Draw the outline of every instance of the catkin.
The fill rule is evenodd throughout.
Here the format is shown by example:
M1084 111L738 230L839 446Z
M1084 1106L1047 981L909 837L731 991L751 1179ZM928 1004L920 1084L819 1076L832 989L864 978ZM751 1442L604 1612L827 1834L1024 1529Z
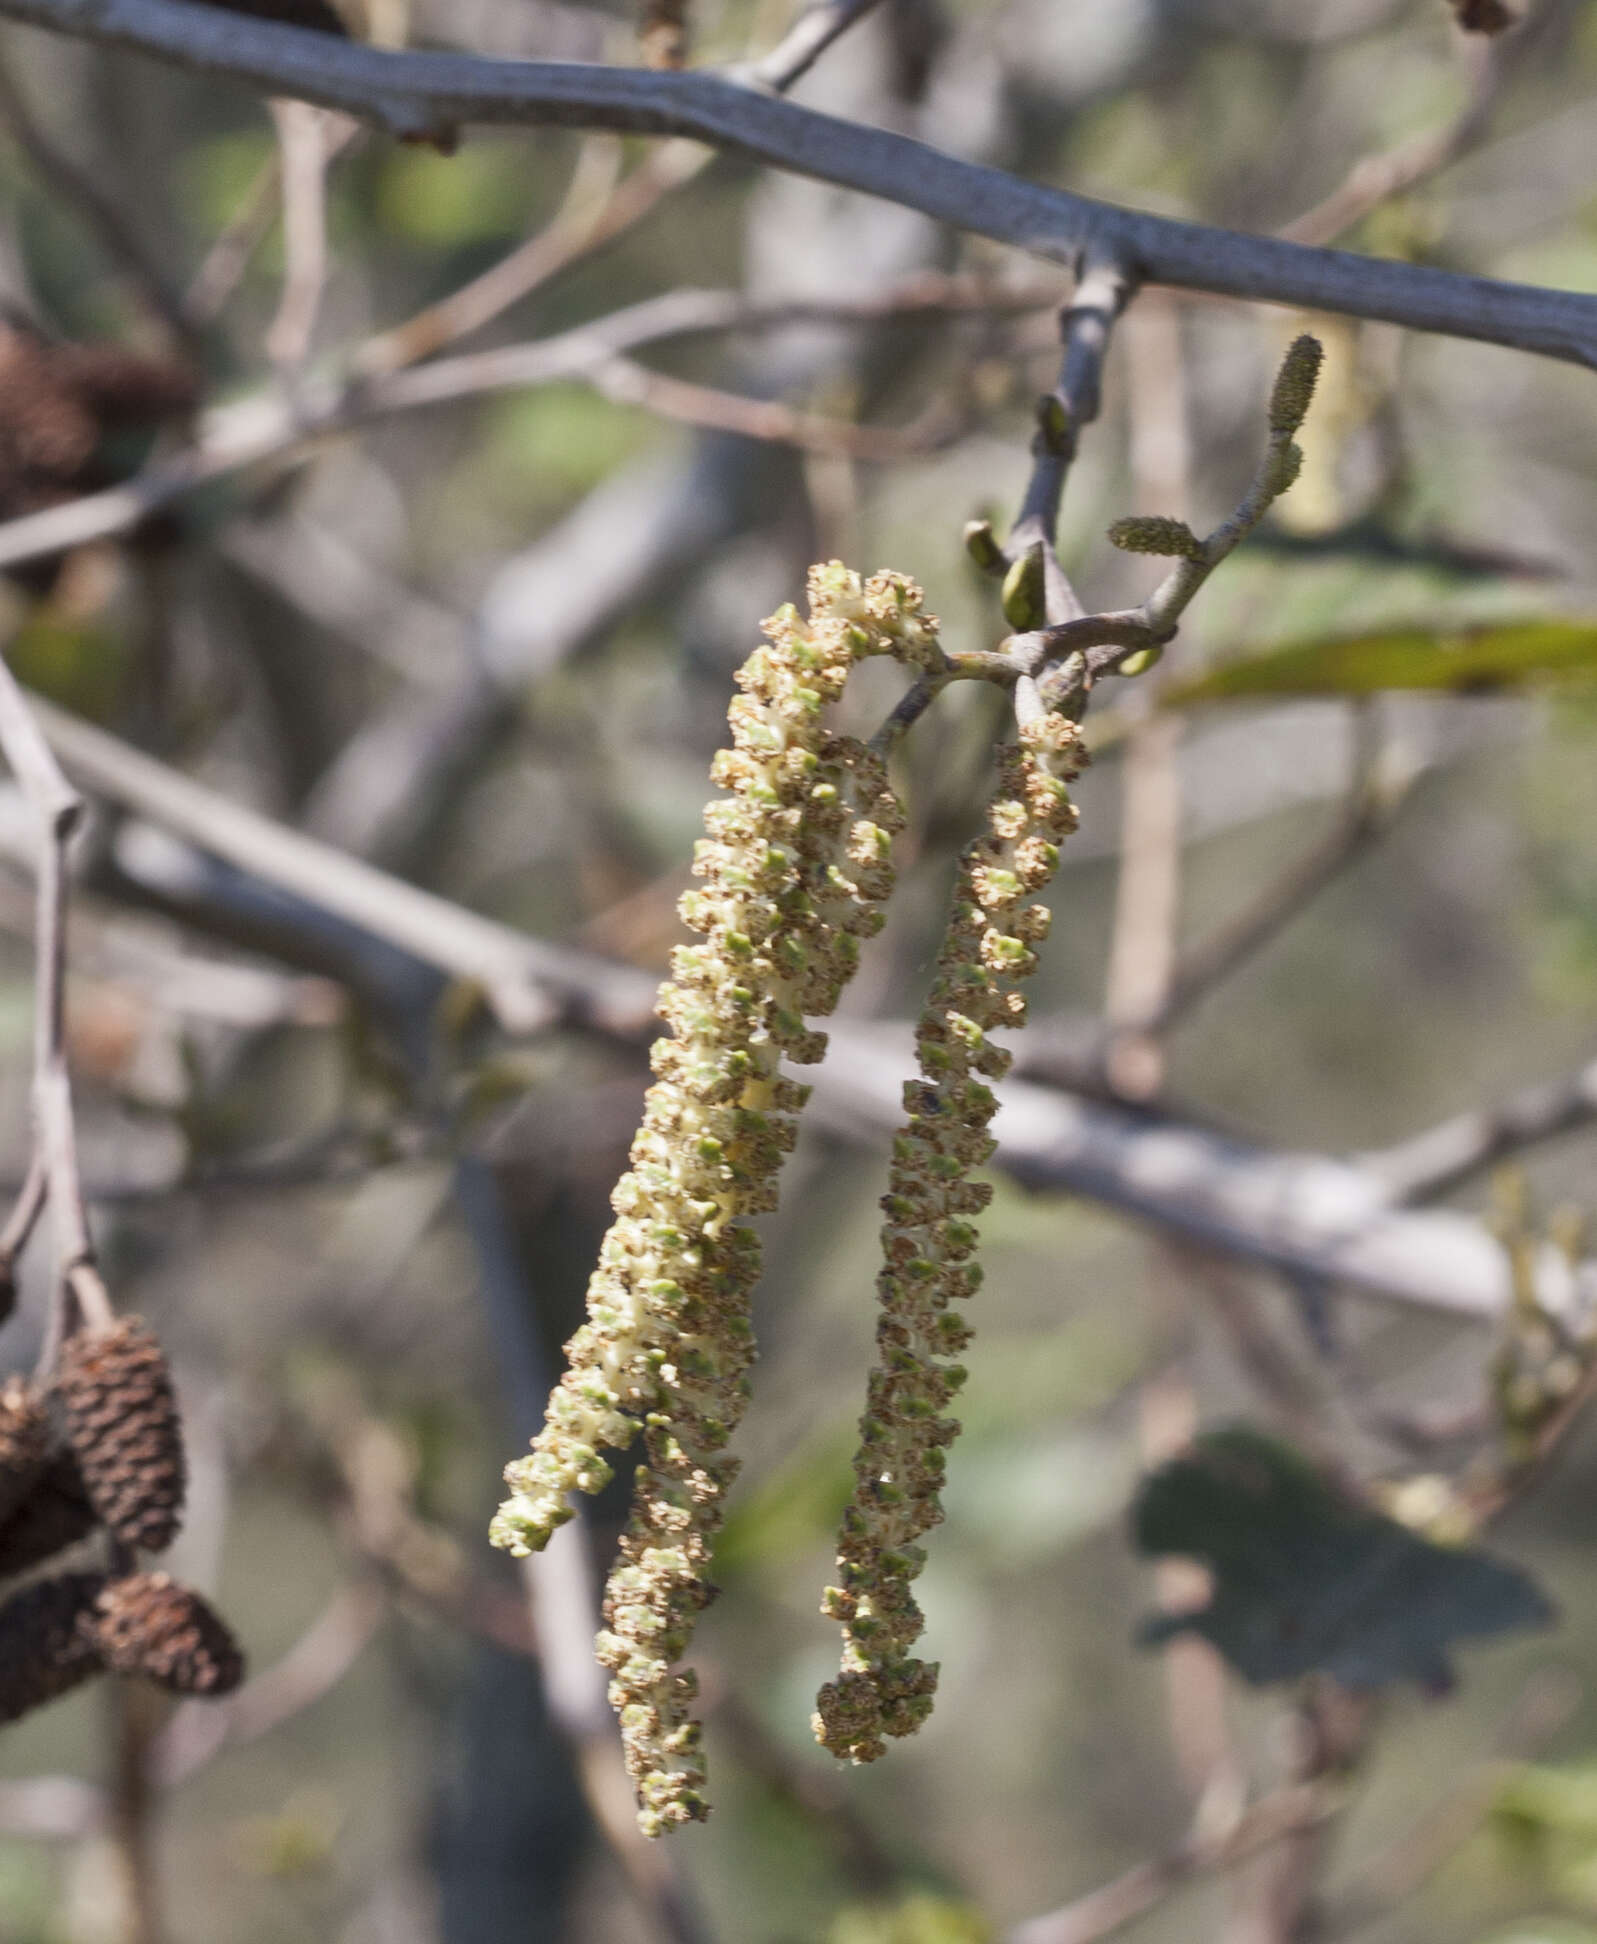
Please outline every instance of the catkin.
M886 653L927 672L941 664L935 626L914 583L886 573L865 582L836 564L811 572L808 621L789 606L766 623L767 641L742 668L728 718L734 735L711 772L727 795L709 806L693 869L703 883L681 899L681 916L700 941L678 947L657 1008L671 1030L653 1049L655 1077L588 1295L588 1319L567 1348L568 1366L531 1453L506 1469L511 1494L492 1525L493 1541L520 1555L539 1548L571 1513L569 1493L599 1491L612 1473L600 1450L625 1451L641 1430L645 1457L635 1476L633 1516L607 1589L599 1658L608 1668L644 1832L654 1835L707 1813L693 1674L676 1669L709 1592L705 1567L736 1465L725 1446L743 1410L754 1351L749 1313L761 1252L749 1218L776 1207L778 1174L808 1091L781 1073L781 1061L816 1062L826 1041L804 1021L833 1010L891 885L890 840L901 819L878 757L827 729L826 714L857 660Z
M910 1586L925 1562L918 1540L940 1521L945 1452L960 1428L944 1411L967 1375L955 1359L970 1340L970 1326L952 1306L979 1287L974 1217L986 1204L992 1190L970 1178L995 1146L986 1130L997 1104L988 1082L1004 1075L1012 1056L988 1040L991 1030L1022 1025L1026 1006L1017 984L1031 972L1051 914L1031 899L1057 868L1058 842L1076 826L1068 785L1086 759L1078 728L1065 717L1051 716L1026 726L1000 760L1000 794L989 810L989 830L965 850L934 984L916 1029L920 1078L905 1085L906 1122L895 1137L882 1240L876 1363L870 1374L852 1500L845 1513L838 1546L838 1583L826 1590L822 1611L843 1623L844 1651L840 1676L821 1689L813 1725L818 1740L838 1757L866 1763L885 1753L886 1737L911 1734L931 1711L938 1669L911 1653L924 1625Z

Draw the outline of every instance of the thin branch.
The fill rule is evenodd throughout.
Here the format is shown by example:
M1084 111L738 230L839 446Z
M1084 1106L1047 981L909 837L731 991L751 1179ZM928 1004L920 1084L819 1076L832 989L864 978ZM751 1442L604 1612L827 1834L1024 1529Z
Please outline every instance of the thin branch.
M1093 1103L1013 1080L1003 1087L997 1163L1025 1186L1071 1190L1244 1259L1351 1284L1391 1299L1480 1319L1501 1313L1507 1298L1507 1274L1501 1249L1480 1223L1459 1213L1394 1211L1381 1178L1351 1164L1312 1156L1262 1152L1200 1127ZM633 1040L650 1031L656 987L648 974L544 942L449 903L230 801L35 698L38 719L70 771L85 784L303 903L307 928L313 913L398 949L422 965L479 985L510 1030L533 1030L563 1020ZM835 1055L816 1074L816 1113L837 1132L877 1134L902 1120L903 1032L890 1021L852 1027L846 1020L829 1029ZM202 921L208 909L199 895L183 908L191 923Z
M1384 321L1508 346L1597 368L1597 298L1252 237L1094 202L952 157L906 137L841 120L706 73L641 71L576 63L512 62L442 53L391 52L183 0L0 0L0 13L50 29L144 52L175 64L335 107L397 135L434 136L465 123L488 122L686 136L787 170L885 198L949 224L1062 262L1111 253L1144 281Z
M1466 1111L1391 1146L1361 1154L1357 1162L1387 1184L1394 1202L1410 1205L1439 1199L1512 1153L1597 1122L1597 1063L1597 1059L1557 1081L1526 1087L1492 1107Z
M152 513L219 479L254 465L287 460L328 438L397 412L457 402L500 390L540 384L589 380L628 351L680 337L721 331L767 329L791 322L907 319L963 309L1024 309L1034 307L1035 291L989 290L985 304L973 295L980 287L963 280L914 278L903 287L904 294L849 302L752 303L736 292L680 290L633 305L596 321L532 343L467 355L349 385L302 383L293 401L265 392L211 412L199 443L114 488L0 525L0 568L11 567L131 530Z
M1349 229L1383 203L1420 185L1476 148L1488 132L1505 86L1539 41L1539 30L1550 18L1552 9L1544 4L1534 18L1521 24L1509 37L1485 42L1470 36L1463 50L1471 69L1466 97L1456 113L1434 128L1416 134L1382 152L1360 158L1331 193L1278 232L1285 239L1309 245L1324 245Z
M181 1785L225 1751L259 1739L320 1701L343 1679L368 1646L387 1612L387 1600L370 1580L363 1578L341 1585L315 1620L282 1656L226 1699L187 1703L173 1714L149 1749L148 1768L152 1786L164 1789Z
M782 40L763 57L739 70L739 77L777 93L786 92L838 38L878 4L878 0L824 0L805 9Z
M1387 833L1406 798L1409 779L1382 774L1378 748L1362 735L1356 735L1355 771L1344 804L1333 826L1322 839L1261 890L1248 905L1182 956L1161 1005L1151 1009L1141 1024L1142 1031L1164 1033L1287 927L1319 894L1364 855Z
M1018 1924L1007 1935L1005 1944L1092 1944L1131 1923L1197 1877L1231 1867L1295 1835L1318 1828L1336 1813L1337 1797L1314 1783L1278 1789L1248 1808L1229 1828L1215 1835L1197 1831L1163 1857L1141 1863L1104 1886L1056 1910Z
M156 260L143 249L124 211L109 198L97 181L43 132L10 71L0 63L0 118L37 174L92 233L101 250L120 271L130 292L172 346L193 358L202 351L202 339L181 298Z
M44 1175L54 1228L56 1291L44 1355L52 1355L65 1321L59 1305L69 1290L86 1322L98 1328L110 1319L110 1304L95 1263L79 1169L70 1079L66 1062L64 1009L66 948L67 849L85 804L67 781L8 666L0 659L0 748L38 821L33 1104L35 1155Z
M337 131L335 118L296 100L274 100L271 105L279 152L285 274L276 311L264 338L268 357L278 367L293 372L305 363L329 272L326 225L326 171Z

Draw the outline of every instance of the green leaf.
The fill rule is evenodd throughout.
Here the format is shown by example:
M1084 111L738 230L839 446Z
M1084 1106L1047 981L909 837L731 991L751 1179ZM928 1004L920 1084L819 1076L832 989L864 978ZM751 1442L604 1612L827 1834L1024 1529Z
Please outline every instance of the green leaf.
M1388 628L1356 636L1319 638L1272 647L1220 666L1166 690L1164 701L1171 707L1251 695L1355 695L1392 689L1486 691L1540 682L1597 679L1597 618L1556 617L1462 625L1452 628Z
M1352 1688L1375 1689L1410 1678L1438 1692L1452 1683L1446 1650L1458 1640L1550 1623L1554 1609L1526 1573L1474 1549L1446 1548L1430 1543L1341 1490L1293 1449L1245 1426L1209 1433L1145 1480L1132 1509L1135 1544L1145 1556L1181 1555L1202 1561L1214 1576L1211 1603L1194 1612L1154 1616L1140 1630L1145 1645L1191 1630L1205 1637L1247 1681L1262 1685L1322 1671Z
M916 1893L893 1905L852 1904L839 1913L828 1933L827 1944L991 1944L994 1933L986 1919L970 1905L925 1893Z

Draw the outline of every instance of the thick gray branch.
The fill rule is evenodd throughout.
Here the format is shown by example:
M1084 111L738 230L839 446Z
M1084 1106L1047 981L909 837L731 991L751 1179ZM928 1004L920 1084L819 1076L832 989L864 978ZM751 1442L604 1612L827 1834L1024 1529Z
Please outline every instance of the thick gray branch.
M171 62L339 109L399 135L434 133L462 123L523 123L690 137L776 166L887 199L954 226L1074 264L1087 252L1114 257L1144 281L1381 320L1531 351L1597 368L1597 298L1295 245L1119 209L948 156L910 138L840 120L715 76L380 50L182 0L0 0L0 14L59 31L141 51Z

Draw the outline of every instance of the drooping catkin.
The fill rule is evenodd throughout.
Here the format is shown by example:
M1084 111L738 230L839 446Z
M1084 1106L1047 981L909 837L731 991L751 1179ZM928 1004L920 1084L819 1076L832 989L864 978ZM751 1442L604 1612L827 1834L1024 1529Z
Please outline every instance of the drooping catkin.
M1067 786L1086 760L1079 729L1065 717L1050 716L1021 728L1019 743L1001 753L999 794L989 811L989 831L964 851L936 978L916 1030L921 1077L905 1085L906 1122L895 1137L884 1223L876 1365L870 1373L851 1503L844 1514L838 1549L839 1583L827 1589L822 1610L843 1623L844 1651L840 1676L821 1690L813 1725L818 1740L839 1757L865 1763L885 1753L885 1737L911 1734L931 1711L938 1670L911 1653L924 1622L910 1587L925 1562L918 1540L940 1520L945 1451L960 1428L944 1411L967 1375L955 1359L971 1338L968 1322L952 1307L979 1287L974 1217L990 1199L990 1188L970 1178L995 1145L986 1131L997 1104L988 1082L1003 1077L1012 1056L987 1038L993 1029L1023 1024L1026 1004L1016 985L1031 972L1051 914L1031 899L1057 868L1059 842L1077 823Z
M635 1476L633 1517L608 1586L598 1657L607 1668L646 1834L706 1815L693 1674L675 1669L708 1597L705 1568L736 1466L724 1447L743 1410L753 1347L748 1308L761 1263L758 1237L747 1219L776 1207L778 1174L807 1092L781 1072L781 1062L814 1063L826 1042L804 1019L831 1012L857 962L860 938L874 933L891 880L890 839L900 820L880 760L862 745L829 733L824 716L857 660L885 653L929 672L942 657L918 587L894 574L862 581L835 563L810 574L808 622L789 606L765 625L769 641L742 668L729 716L734 742L717 756L711 777L729 794L709 806L693 869L703 884L681 899L681 916L700 941L678 947L658 1006L671 1031L653 1050L655 1076L588 1296L588 1319L567 1347L568 1365L531 1453L506 1468L511 1493L492 1525L493 1542L521 1555L539 1548L571 1514L570 1492L599 1490L612 1474L600 1450L624 1451L642 1430L645 1458Z

